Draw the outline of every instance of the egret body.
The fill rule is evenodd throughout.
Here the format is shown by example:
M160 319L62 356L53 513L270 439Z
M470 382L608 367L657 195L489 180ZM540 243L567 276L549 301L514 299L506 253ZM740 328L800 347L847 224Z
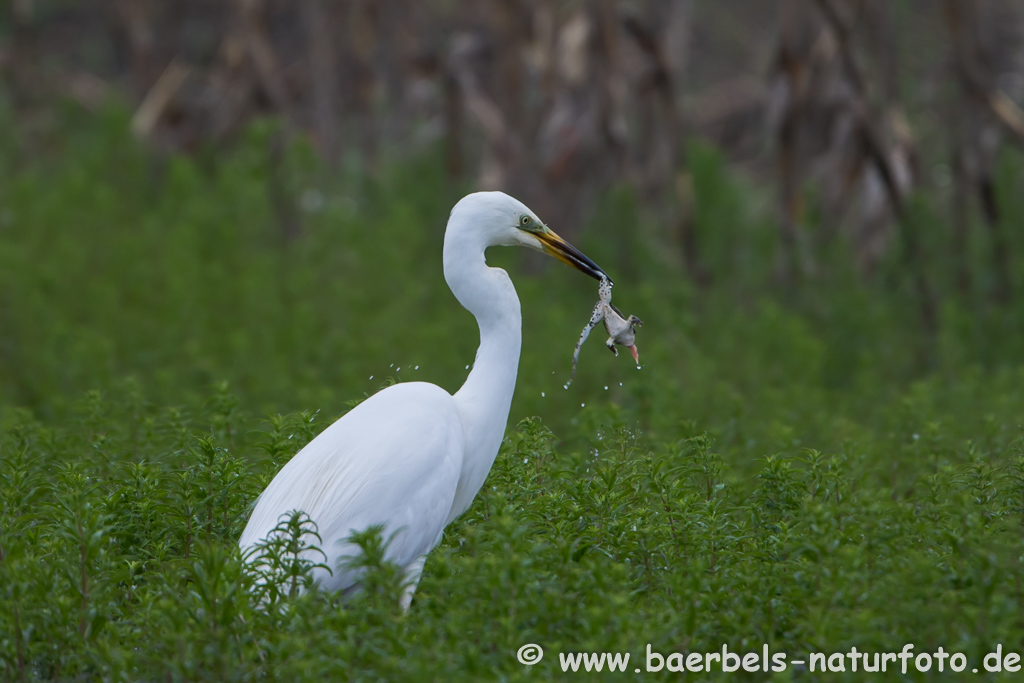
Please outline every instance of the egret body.
M317 526L326 565L333 571L314 569L314 581L325 590L345 590L357 587L359 575L342 564L360 550L347 540L353 532L383 524L385 538L392 538L384 557L404 569L407 585L401 605L408 609L428 552L440 542L444 528L467 509L490 471L503 437L515 386L521 347L521 310L515 289L505 270L486 266L485 251L490 246L524 246L544 251L597 279L608 277L596 264L550 230L524 204L501 192L482 192L465 196L452 210L445 234L443 255L444 279L460 303L476 317L481 341L472 370L462 387L453 395L436 385L420 382L398 383L368 398L317 436L284 466L260 496L238 543L244 551L269 535L284 515L297 509L306 513Z

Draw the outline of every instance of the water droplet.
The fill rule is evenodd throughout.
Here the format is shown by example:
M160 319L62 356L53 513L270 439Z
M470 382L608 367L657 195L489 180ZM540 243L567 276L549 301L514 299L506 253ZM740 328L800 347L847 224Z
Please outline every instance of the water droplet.
M373 380L374 376L372 374L369 378L369 380Z
M568 390L569 386L569 384L568 382L562 387L566 390Z
M528 458L524 458L523 462L525 463L523 464L527 464L528 462Z
M581 403L581 407L585 407L585 403Z
M417 364L414 368L414 370L417 370L421 367L418 365Z
M392 364L389 365L390 368L393 368L394 366L393 362Z
M606 384L604 387L605 392L606 391L607 391L609 387Z
M542 392L541 394L542 398L546 396L545 392Z
M468 370L470 366L467 364L464 368Z
M621 382L620 381L619 386L623 386L623 383Z
M400 372L401 368L399 366L396 370L396 372Z
M636 367L637 370L640 370L641 369L641 365L639 364L637 364Z

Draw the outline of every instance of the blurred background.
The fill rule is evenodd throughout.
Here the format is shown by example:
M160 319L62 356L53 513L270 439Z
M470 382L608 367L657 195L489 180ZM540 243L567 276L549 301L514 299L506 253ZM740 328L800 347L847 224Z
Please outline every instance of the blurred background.
M557 426L587 421L586 400L669 435L690 419L743 449L784 448L812 434L835 446L847 436L836 415L867 421L893 413L915 382L935 382L941 394L975 377L978 414L1014 414L1019 406L1004 394L1000 408L981 406L993 377L1011 387L1020 379L1024 113L1024 9L1014 0L101 0L4 0L0 21L0 400L45 415L61 414L85 391L135 378L155 400L185 404L222 379L253 412L322 408L334 414L384 381L426 379L456 389L477 344L474 322L451 299L440 273L440 246L447 212L460 195L479 189L501 189L518 197L616 277L616 304L648 322L639 335L642 372L591 343L583 352L578 383L564 391L573 345L596 297L592 283L533 255L500 252L491 260L514 271L524 309L526 341L514 419L537 412ZM739 434L740 414L764 409L757 436Z
M534 680L556 670L559 652L683 652L831 652L896 650L964 652L973 666L1024 638L1024 0L0 0L0 679L11 680ZM474 359L479 330L445 285L441 262L444 228L454 202L477 189L501 189L519 198L615 278L615 305L645 321L637 336L642 370L591 335L569 388L574 346L597 301L597 282L553 260L522 249L491 249L487 260L508 270L522 302L524 343L506 440L476 501L431 555L411 613L393 619L395 574L369 551L366 600L338 609L331 599L251 600L235 544L253 501L280 466L325 426L384 385L422 379L456 392ZM521 666L513 655L524 642L544 645L546 670ZM302 570L277 573L283 590Z

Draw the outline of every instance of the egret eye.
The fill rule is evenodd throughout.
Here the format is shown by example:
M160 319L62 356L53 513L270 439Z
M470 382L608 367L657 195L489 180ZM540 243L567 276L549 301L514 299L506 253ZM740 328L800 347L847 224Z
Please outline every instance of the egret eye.
M530 217L527 215L522 215L520 219L520 223L522 227L527 227L530 223Z

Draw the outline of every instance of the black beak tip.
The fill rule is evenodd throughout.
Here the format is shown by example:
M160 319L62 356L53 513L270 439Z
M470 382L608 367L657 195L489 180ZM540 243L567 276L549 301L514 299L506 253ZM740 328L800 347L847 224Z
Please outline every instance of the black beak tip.
M614 281L609 277L605 271L598 266L594 265L594 267L588 271L588 274L595 279L602 281L607 281L610 285L614 286Z
M560 244L555 245L554 249L561 253L563 257L574 265L579 270L599 281L606 280L613 285L614 283L604 270L588 257L573 246L561 240Z
M610 285L614 285L614 281L607 274L603 269L587 257L583 256L580 260L583 267L579 269L595 279L600 281L607 280Z

